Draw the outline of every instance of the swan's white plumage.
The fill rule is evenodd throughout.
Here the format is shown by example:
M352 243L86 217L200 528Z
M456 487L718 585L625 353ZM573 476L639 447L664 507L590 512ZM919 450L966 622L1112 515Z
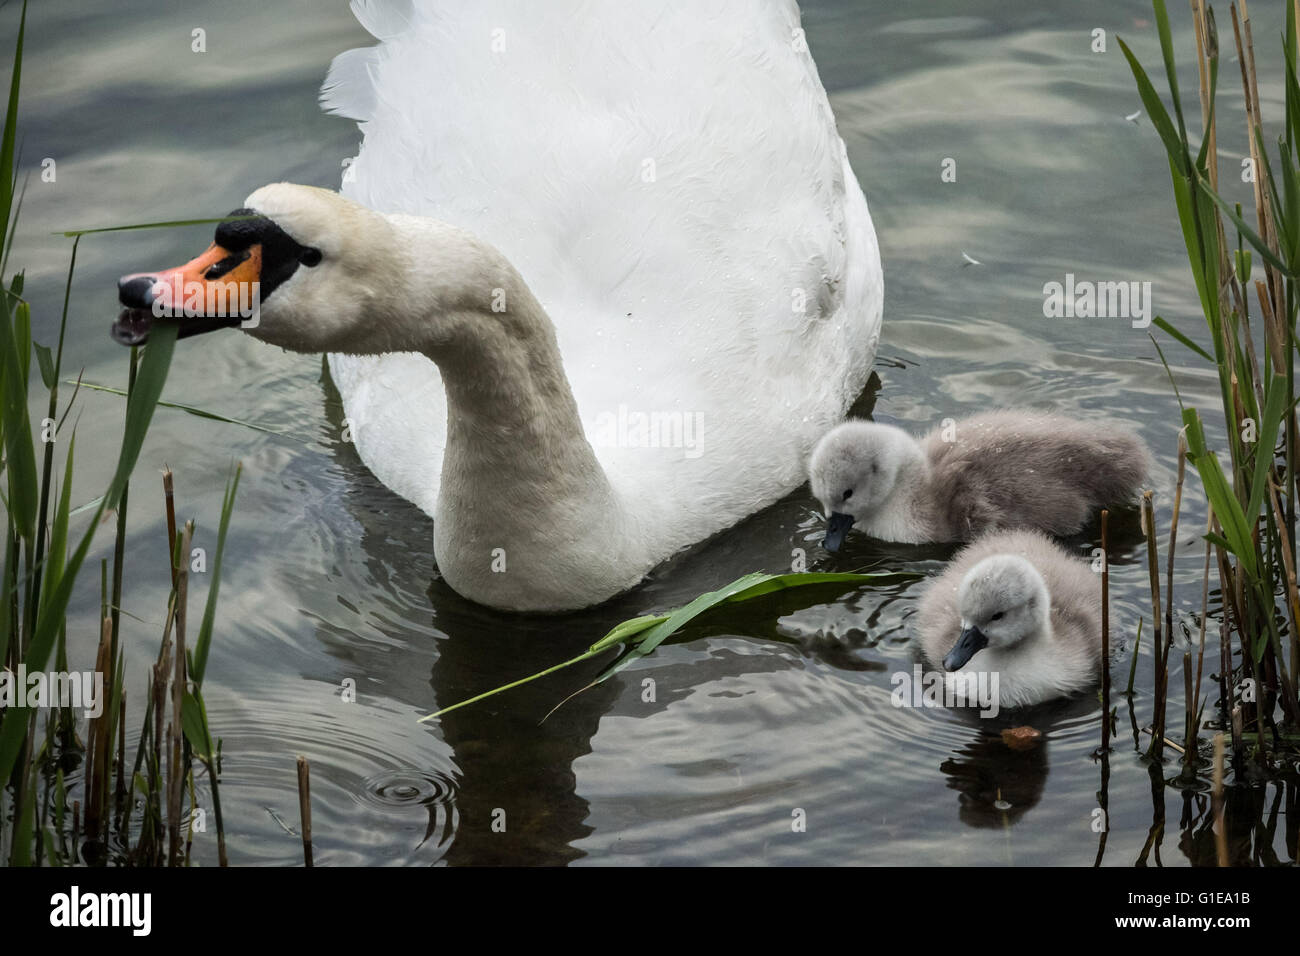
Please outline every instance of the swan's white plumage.
M779 0L713 0L707 3L596 2L354 2L357 18L382 43L337 57L322 91L325 108L358 119L365 140L342 185L343 194L381 212L430 216L466 228L501 250L517 268L556 325L564 366L590 438L598 416L628 411L691 413L702 423L701 453L593 445L611 483L636 517L648 549L664 557L766 505L803 482L803 464L816 439L840 419L865 384L880 331L882 283L875 231L802 34L796 4ZM446 428L446 400L436 366L423 355L333 356L328 359L362 458L385 484L435 517Z

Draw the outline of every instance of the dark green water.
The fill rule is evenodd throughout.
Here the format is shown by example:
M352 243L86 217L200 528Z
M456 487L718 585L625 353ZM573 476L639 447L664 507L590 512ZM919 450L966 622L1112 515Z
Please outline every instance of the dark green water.
M570 671L448 717L417 725L416 717L572 655L621 619L681 604L747 570L787 571L793 548L805 548L815 567L850 569L881 560L891 567L936 570L946 550L875 546L859 538L835 560L818 548L819 519L806 489L676 560L638 590L599 610L558 619L514 619L470 605L434 579L431 523L384 489L338 437L339 406L322 380L320 359L281 353L233 333L178 349L165 397L264 424L291 439L159 410L132 489L124 625L132 700L141 701L145 664L155 655L167 595L158 473L165 463L175 471L181 516L199 523L197 543L212 548L223 488L232 461L245 463L205 691L214 732L225 742L221 790L232 862L290 865L302 859L296 826L295 756L312 761L316 859L321 863L1093 864L1100 836L1093 830L1103 767L1093 759L1101 708L1094 698L1036 711L1046 743L1031 754L1011 752L987 727L945 711L894 709L890 674L910 669L909 623L920 585L774 611L693 632L539 723L539 718L601 666ZM1146 332L1121 319L1045 319L1043 284L1078 278L1150 282L1156 312L1204 340L1162 153L1114 37L1123 34L1146 64L1159 62L1147 4L806 2L803 22L880 237L887 284L877 419L920 429L993 406L1029 405L1130 423L1154 448L1160 529L1168 528L1178 407ZM282 179L335 187L360 135L352 123L321 114L314 103L329 58L369 40L341 3L243 1L185 7L160 0L32 5L24 82L22 169L33 171L12 264L27 269L39 340L55 331L70 244L55 229L222 215L262 183ZM1171 866L1214 857L1204 788L1172 788L1178 765L1149 766L1131 729L1150 723L1153 679L1148 645L1140 649L1134 700L1122 699L1108 782L1111 827L1102 863L1131 866L1142 854L1154 823L1165 825L1145 859ZM108 339L117 275L159 262L181 261L210 237L208 228L131 233L82 241L64 367L90 381L122 385L126 353ZM1239 786L1231 803L1236 852L1263 860L1294 860L1296 821L1269 817L1282 783ZM109 477L123 410L120 399L86 394L79 401L77 501L98 495ZM1205 503L1190 479L1175 577L1179 661L1183 638L1197 633ZM1147 600L1144 556L1129 516L1113 561L1114 630L1129 644ZM1266 121L1280 111L1278 9L1260 3L1254 11ZM1213 370L1182 366L1187 353L1167 347L1184 399L1220 428ZM1226 63L1221 140L1224 169L1239 166L1243 139L1235 63ZM88 585L75 602L68 635L74 662L90 660L95 640L98 588ZM1175 44L1191 49L1190 20L1175 4ZM213 834L197 836L196 858L215 863ZM190 52L191 29L206 28L208 54ZM1179 667L1171 675L1172 711L1182 711ZM1092 29L1107 31L1107 53L1091 52ZM56 160L57 181L39 180L41 159ZM1114 666L1116 683L1127 681L1127 651ZM956 160L956 182L940 176L944 159ZM806 833L791 831L792 813L806 813ZM643 679L653 678L656 701L643 703ZM341 699L343 682L355 681L358 699ZM506 832L493 832L495 811L504 810ZM1097 543L1086 534L1075 542L1081 555ZM112 545L106 529L92 563Z

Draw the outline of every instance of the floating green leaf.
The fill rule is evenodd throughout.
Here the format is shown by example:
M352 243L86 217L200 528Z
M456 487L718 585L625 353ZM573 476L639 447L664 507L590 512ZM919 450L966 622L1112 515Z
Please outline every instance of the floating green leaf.
M838 586L842 589L867 586L885 586L917 579L923 575L910 572L846 573L809 572L774 575L756 572L746 575L719 589L701 595L683 607L667 614L641 616L620 623L580 655L545 670L444 708L421 719L428 721L603 653L637 638L631 651L598 677L592 684L603 681L634 660L649 654L665 640L702 614L719 607L749 601L783 590L816 585Z

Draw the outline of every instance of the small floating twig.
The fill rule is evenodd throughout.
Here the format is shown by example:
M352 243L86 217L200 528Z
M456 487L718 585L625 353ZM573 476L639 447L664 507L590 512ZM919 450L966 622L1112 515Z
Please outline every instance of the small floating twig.
M1163 739L1162 744L1171 748L1181 754L1186 753L1185 748L1171 740ZM1151 735L1155 741L1156 734L1152 726L1143 727L1141 732Z

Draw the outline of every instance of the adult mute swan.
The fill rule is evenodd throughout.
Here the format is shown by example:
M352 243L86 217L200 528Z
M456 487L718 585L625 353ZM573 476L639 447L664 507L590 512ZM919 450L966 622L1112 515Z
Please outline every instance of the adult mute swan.
M297 352L326 352L361 458L385 484L433 516L435 561L448 583L467 599L511 611L557 611L593 605L631 587L662 560L773 502L800 484L806 454L863 389L879 335L883 282L873 226L791 2L760 0L693 2L354 2L351 8L380 44L344 53L333 62L321 96L327 109L359 120L365 141L344 177L342 194L280 182L249 195L241 219L220 225L213 248L183 268L123 277L116 335L128 343L146 338L154 304L181 280L221 289L260 280L260 323L247 334ZM234 322L208 311L181 318L183 335Z

